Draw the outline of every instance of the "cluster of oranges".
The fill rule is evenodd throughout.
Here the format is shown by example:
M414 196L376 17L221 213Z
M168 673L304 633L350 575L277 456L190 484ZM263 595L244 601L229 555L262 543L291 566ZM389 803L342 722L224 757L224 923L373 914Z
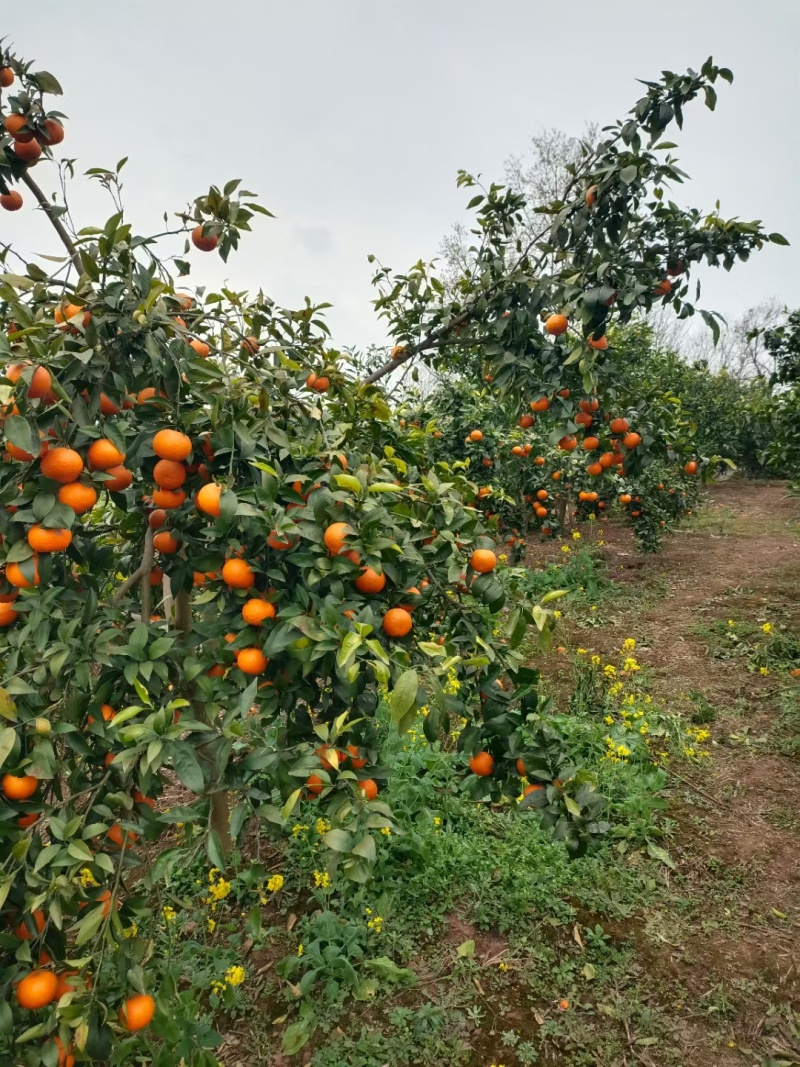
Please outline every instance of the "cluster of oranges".
M17 159L30 167L40 159L45 148L49 148L62 142L65 135L63 126L57 118L46 114L38 104L31 103L27 96L17 98L16 107L5 116L4 123L5 132L12 138L13 152ZM0 207L10 211L19 210L23 205L23 198L17 190L11 190L0 194ZM6 89L11 87L15 80L14 70L7 65L0 69L0 87Z

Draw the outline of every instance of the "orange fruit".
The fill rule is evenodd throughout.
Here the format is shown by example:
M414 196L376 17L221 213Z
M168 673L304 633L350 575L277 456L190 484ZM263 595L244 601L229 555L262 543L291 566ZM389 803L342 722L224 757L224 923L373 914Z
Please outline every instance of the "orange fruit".
M52 379L48 370L42 366L38 366L33 372L27 394L30 399L39 399L47 397L51 390L52 383Z
M244 560L235 558L227 560L222 568L221 575L224 582L231 588L237 588L244 589L249 588L255 583L255 576L253 571L249 564Z
M491 775L494 768L494 760L490 753L485 751L481 751L471 758L469 762L469 768L475 775L483 777Z
M586 338L587 344L592 348L596 350L605 350L608 346L608 339L604 334L602 337L596 338L593 336Z
M9 67L0 67L0 87L7 88L13 84L15 76L13 70Z
M374 800L378 793L378 787L376 782L371 778L369 779L358 781L358 787L367 800Z
M251 354L256 354L260 348L260 344L258 340L255 336L249 335L241 342L241 348L243 352L248 352Z
M40 577L38 569L38 557L33 555L34 577L33 584L24 575L20 564L13 562L6 564L5 574L6 580L11 584L19 588L29 588L40 585Z
M169 509L180 507L186 500L187 496L186 492L182 489L171 490L167 489L158 488L153 491L152 498L153 502L158 508Z
M153 539L153 544L156 550L164 554L173 554L177 552L182 542L176 538L168 531L162 531L155 535Z
M519 426L524 429L527 429L533 426L535 422L534 416L528 414L524 414L519 418L518 423Z
M19 159L30 164L34 164L38 161L42 154L42 148L38 141L34 139L24 142L16 139L12 148Z
M187 474L186 468L182 463L167 459L161 459L155 465L153 473L154 480L159 487L170 490L174 490L180 488L183 484L186 478Z
M26 117L23 114L13 113L8 115L4 121L5 130L16 140L28 141L32 139L33 133L28 129ZM9 68L2 68L3 72L9 70Z
M583 439L582 446L584 450L591 451L597 449L599 446L600 442L598 438L594 436L588 436Z
M325 531L323 538L325 545L333 556L341 553L345 545L345 540L348 530L348 524L344 522L337 522L328 526Z
M367 566L364 566L361 573L354 583L356 588L361 592L367 594L373 594L381 592L384 588L386 584L386 576L383 572L379 573Z
M612 433L619 434L625 434L629 429L629 424L626 418L619 417L612 420L610 424L610 429Z
M470 565L472 569L479 573L488 573L495 569L497 562L497 557L493 551L486 549L475 549L470 558Z
M537 456L534 460L535 465L540 467L544 465L546 461L543 456Z
M627 432L623 438L623 443L628 450L635 448L641 441L641 435L636 432Z
M172 460L178 462L185 460L190 454L192 450L191 438L181 432L171 429L162 429L155 434L152 443L153 451L162 459Z
M37 932L41 934L45 928L46 920L44 913L41 909L37 909L30 916L33 920ZM32 936L29 928L24 918L16 928L14 932L16 937L20 940L30 940Z
M632 500L632 496L626 493L620 495L619 500L624 505L630 504Z
M139 994L127 999L120 1008L119 1017L121 1024L129 1031L133 1032L146 1028L153 1018L155 1011L155 1002L152 996L145 994Z
M37 524L30 528L27 534L28 544L37 552L46 552L64 551L72 542L72 532L67 529L49 529Z
M531 410L538 413L545 412L550 408L550 399L543 397L530 403Z
M405 636L411 631L413 624L413 620L411 614L405 608L391 608L384 616L382 622L382 627L387 636L397 638Z
M474 429L470 432L469 437L472 441L477 442L481 441L484 435L480 429Z
M615 462L615 456L613 452L605 452L597 459L603 469L609 469Z
M133 480L133 476L131 471L121 465L109 468L105 473L112 477L104 481L103 487L111 492L123 491L131 486Z
M351 766L355 769L362 769L367 763L367 759L360 756L359 750L353 743L346 746L348 755L349 753Z
M524 762L522 758L518 758L515 765L518 773L521 777L525 777L527 773L526 768Z
M76 515L80 515L90 510L94 507L98 497L97 492L93 487L76 481L62 485L58 493L58 501L72 508Z
M671 291L672 283L668 277L660 281L655 287L653 291L655 295L666 295Z
M71 1053L72 1046L66 1049L65 1048L59 1037L54 1037L53 1042L58 1051L57 1067L74 1067L75 1063L75 1058ZM58 1000L64 993L57 993Z
M592 207L596 201L598 189L596 185L592 185L587 190L585 194L585 202L588 207Z
M552 314L547 319L545 323L546 332L552 336L559 336L565 333L568 328L569 323L567 317L561 314Z
M511 450L513 455L520 456L524 456L525 454L524 447L517 445L513 446ZM491 465L491 461L484 460L484 465Z
M592 424L593 420L591 415L583 412L576 415L574 420L577 425L581 425L587 428Z
M269 535L267 539L267 545L274 550L279 551L287 551L294 547L297 542L297 538L293 539L287 536L283 537L274 529Z
M392 359L399 359L405 354L406 350L406 345L395 345L391 350L390 355Z
M86 328L91 319L91 313L82 306L70 303L66 303L63 307L57 307L54 312L54 322L66 330L69 321L74 319L82 314L81 322L84 329Z
M188 342L189 346L196 352L196 354L202 358L208 358L210 354L211 350L209 345L201 340L195 338Z
M216 483L210 482L200 488L196 495L195 500L196 506L199 510L212 517L219 517L221 513L221 508L220 501L222 493L222 487Z
M17 999L21 1007L30 1010L36 1010L46 1006L56 999L58 980L53 972L45 970L35 970L28 973L16 986Z
M129 846L136 841L137 835L131 831L124 831L119 824L113 824L105 835L114 847L121 848L126 842Z
M315 774L311 774L306 781L307 788L309 793L315 795L319 795L325 786L325 784L319 776Z
M244 621L249 625L260 626L267 618L275 618L276 614L274 605L266 601L256 598L252 598L243 605L241 614Z
M599 462L594 462L586 466L586 470L589 475L594 477L598 476L602 474L604 469Z
M46 477L65 484L75 481L83 471L83 459L77 451L66 447L51 448L42 458L41 465L42 474Z
M324 376L318 376L315 374L310 374L306 380L306 383L311 389L320 393L327 391L330 386L330 381L328 377Z
M198 250L206 252L213 251L217 246L219 239L217 235L204 235L203 230L203 225L198 225L193 230L191 236L192 242Z
M167 517L166 511L162 509L156 509L148 516L148 525L153 529L159 529L165 524Z
M558 441L558 447L563 450L568 451L574 450L577 446L577 438L573 435L570 434L563 437Z
M542 791L545 787L541 784L535 784L531 783L526 786L523 791L523 796L527 796L535 792Z
M248 647L238 651L236 655L237 666L244 674L256 675L262 673L266 668L269 661L263 654L260 649L253 647Z
M698 465L696 461L691 460L686 463L684 467L684 471L686 474L691 476L696 474Z
M46 118L41 124L40 132L37 135L41 142L49 146L61 143L64 139L64 129L62 124L53 118Z
M9 602L0 602L0 627L6 627L11 625L18 617L18 613Z

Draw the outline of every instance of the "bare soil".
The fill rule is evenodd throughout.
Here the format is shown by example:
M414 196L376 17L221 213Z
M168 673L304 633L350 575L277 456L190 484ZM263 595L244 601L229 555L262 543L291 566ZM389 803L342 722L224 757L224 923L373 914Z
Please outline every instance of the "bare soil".
M707 637L696 631L719 619L755 623L779 619L798 632L800 620L800 500L788 496L785 484L736 481L711 487L693 527L668 539L660 554L637 558L629 531L606 523L601 528L609 575L630 593L615 599L622 605L605 626L578 630L580 643L611 657L625 636L636 637L638 661L649 668L653 693L668 708L687 706L699 696L718 711L711 724L712 756L707 765L677 769L671 781L669 817L677 823L669 850L677 866L671 881L687 902L680 925L673 916L653 914L629 928L647 981L662 1004L671 987L675 992L675 1033L685 1067L737 1064L800 1064L800 1042L777 1016L800 1005L800 818L795 819L800 782L798 759L776 753L772 740L779 728L780 691L799 682L752 671L742 659L714 658ZM553 546L543 545L529 552L529 566L553 557ZM660 1059L656 1048L636 1057L649 1065L675 1062Z

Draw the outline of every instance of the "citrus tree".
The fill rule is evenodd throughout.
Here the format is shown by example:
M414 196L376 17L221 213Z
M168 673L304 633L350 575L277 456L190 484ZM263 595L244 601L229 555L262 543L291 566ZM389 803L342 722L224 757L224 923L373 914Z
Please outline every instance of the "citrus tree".
M201 254L230 254L264 208L234 180L192 201L164 234L138 235L125 215L117 168L89 171L112 195L115 211L102 226L71 230L67 204L49 199L32 175L65 137L64 116L45 102L62 91L55 78L6 52L1 61L0 207L17 211L38 203L61 242L63 257L40 264L5 248L0 288L4 462L0 479L2 689L0 693L0 946L0 1038L31 1066L147 1055L157 1064L215 1063L207 1033L174 1007L180 997L169 975L159 991L148 987L147 891L202 851L219 868L250 829L279 834L295 805L306 800L322 806L332 827L324 838L327 869L359 883L368 879L380 829L392 826L374 718L381 698L401 731L426 707L425 735L435 741L458 719L465 788L479 801L517 797L525 772L532 785L524 804L538 806L575 854L600 831L598 798L547 738L528 727L538 705L536 672L523 666L520 645L530 623L546 638L554 622L546 606L510 602L498 577L496 546L473 502L480 489L465 466L443 460L397 434L386 398L374 383L415 356L480 359L499 388L560 392L552 433L575 434L578 392L591 393L602 368L610 279L623 317L650 300L666 260L677 277L692 261L744 255L768 239L756 225L710 221L644 200L648 185L681 175L640 146L641 131L659 132L689 98L726 73L708 63L702 74L668 78L574 178L580 198L552 207L540 256L558 267L539 285L532 251L509 245L507 227L519 205L500 189L480 194L478 220L484 238L462 299L447 304L425 266L392 283L377 303L396 334L392 358L360 382L330 340L321 306L281 307L263 294L191 289L184 280ZM658 296L688 308L683 282ZM550 307L560 328L541 331L540 314ZM181 790L179 802L163 802L165 786Z
M69 230L66 204L50 202L30 172L65 136L62 113L47 110L46 97L61 92L56 79L7 54L2 61L2 207L24 211L29 197L45 211L64 248L43 267L6 248L0 281L3 463L0 474L2 688L0 692L0 943L3 949L0 1038L29 1064L73 1063L73 1056L121 1060L157 1043L156 1063L215 1063L206 1032L173 1008L176 986L148 987L147 891L204 849L210 863L223 869L232 846L257 825L261 834L278 833L303 797L322 806L331 828L325 839L327 870L361 883L369 878L381 830L394 824L380 794L385 781L374 719L382 697L401 731L428 705L424 733L433 742L459 718L467 788L484 798L519 794L523 718L536 703L535 673L522 668L519 647L529 621L546 637L554 621L546 607L509 604L495 573L497 557L463 472L390 445L389 408L380 390L351 379L346 359L332 348L320 307L282 308L264 295L176 287L202 253L230 254L262 208L235 180L197 198L162 235L139 236L124 215L118 168L90 170L112 195L116 210L103 226ZM182 789L180 801L168 807L160 797L167 784ZM181 247L169 258L158 252L165 241Z

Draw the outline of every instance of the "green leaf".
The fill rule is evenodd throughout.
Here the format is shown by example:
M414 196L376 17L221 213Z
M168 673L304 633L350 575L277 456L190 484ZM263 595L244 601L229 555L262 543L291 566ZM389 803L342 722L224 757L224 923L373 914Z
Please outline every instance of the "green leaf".
M216 830L211 830L207 836L205 844L206 848L206 852L212 864L220 870L225 870L226 866L224 851L220 835Z
M0 767L2 767L8 757L14 749L16 741L16 731L10 727L0 730Z
M416 670L412 669L404 672L397 681L391 695L390 706L391 721L396 725L400 734L405 733L410 727L414 720L414 716L409 717L409 712L413 707L416 711L416 699L419 686Z
M55 95L63 95L63 90L58 80L49 71L40 71L28 74L28 78L44 93L49 93Z
M310 1020L302 1020L294 1023L287 1027L284 1032L281 1044L281 1051L286 1055L293 1055L304 1047L307 1043L312 1035L314 1027Z
M334 851L342 853L350 852L353 840L352 835L340 829L331 829L323 836L322 841L326 846Z
M204 790L204 777L194 749L189 743L179 741L173 743L170 747L170 753L174 770L184 785L194 793L201 794Z
M281 809L280 813L283 819L287 819L296 805L302 794L302 789L294 790Z
M0 716L14 723L17 719L17 708L7 689L0 687Z
M348 490L354 493L361 493L363 487L357 478L348 474L338 474L334 476L337 483L340 487Z
M628 165L621 170L619 176L620 179L624 184L629 185L637 178L638 170L635 165Z
M787 246L791 243L781 234L776 232L769 235L768 240L772 243Z
M664 848L657 845L651 841L647 841L647 852L650 857L658 860L670 869L675 870L675 865L668 853Z
M403 967L399 967L389 958L385 956L370 959L365 961L365 967L374 972L381 978L390 981L416 981L416 975L414 971L408 968Z
M368 491L371 493L387 493L392 492L396 493L402 491L402 487L398 486L393 483L379 482L375 482L370 485Z
M459 945L456 950L457 957L470 959L474 957L476 944L474 940L467 940Z
M40 448L38 433L33 425L20 415L11 415L4 421L4 430L7 439L16 446L32 456L37 456Z

